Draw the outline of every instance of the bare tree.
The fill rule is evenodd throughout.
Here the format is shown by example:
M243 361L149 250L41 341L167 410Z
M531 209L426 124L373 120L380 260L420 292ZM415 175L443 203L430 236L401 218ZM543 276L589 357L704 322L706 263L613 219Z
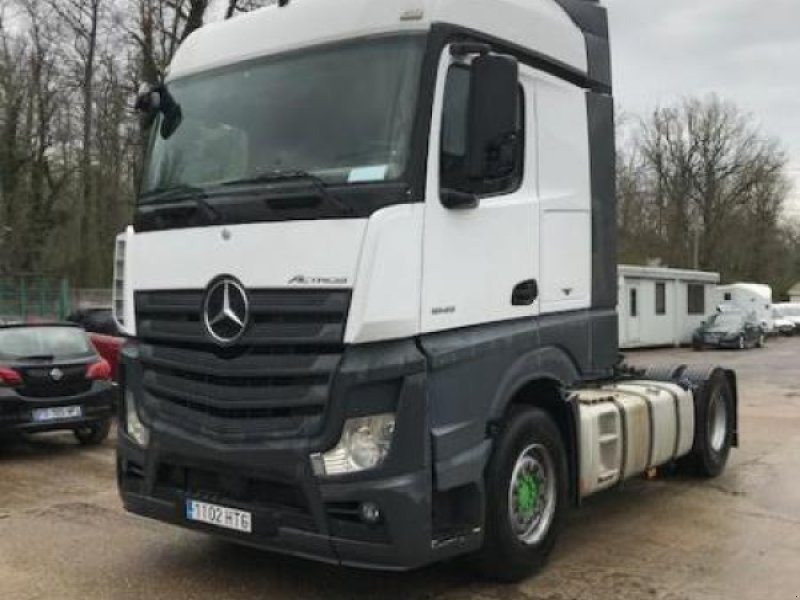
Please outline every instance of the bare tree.
M620 223L622 235L621 251L624 261L656 260L671 266L720 270L725 277L759 280L780 278L777 271L767 258L776 248L783 227L782 210L789 189L785 173L787 158L777 141L764 135L750 116L743 113L733 105L713 96L703 100L688 99L673 106L661 107L634 125L630 141L621 148L618 166Z

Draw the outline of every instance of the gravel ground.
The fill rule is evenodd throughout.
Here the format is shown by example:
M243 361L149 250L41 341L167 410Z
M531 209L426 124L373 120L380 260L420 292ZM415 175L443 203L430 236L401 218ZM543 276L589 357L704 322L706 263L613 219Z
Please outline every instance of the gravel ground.
M742 448L734 452L726 474L711 483L674 478L651 481L636 480L591 500L574 514L548 568L540 576L515 586L497 586L476 580L461 561L407 574L380 574L333 568L238 547L197 534L124 514L115 489L113 440L98 449L81 450L68 435L54 434L0 445L0 596L1 600L68 599L299 599L464 600L671 599L800 599L800 483L793 476L800 471L800 339L779 339L761 351L696 353L684 350L640 352L628 356L634 363L717 362L736 368L740 379Z

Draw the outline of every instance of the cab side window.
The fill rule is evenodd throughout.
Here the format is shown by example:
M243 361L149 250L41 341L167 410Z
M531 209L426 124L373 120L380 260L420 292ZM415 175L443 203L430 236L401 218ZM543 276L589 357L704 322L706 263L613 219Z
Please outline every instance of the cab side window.
M516 143L513 150L514 169L510 175L494 181L480 181L470 180L466 173L466 159L469 131L469 104L471 84L471 72L466 66L454 65L449 69L445 90L442 122L440 168L440 188L472 193L482 196L501 195L516 191L522 180L523 172L525 139L524 132L524 99L521 85L519 95Z

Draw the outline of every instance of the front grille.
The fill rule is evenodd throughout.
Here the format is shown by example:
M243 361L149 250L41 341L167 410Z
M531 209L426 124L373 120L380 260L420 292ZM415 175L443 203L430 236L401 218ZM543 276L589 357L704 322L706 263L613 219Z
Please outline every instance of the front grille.
M208 336L202 318L205 291L173 291L139 292L136 296L137 324L146 401L153 401L160 416L180 427L226 438L242 439L255 436L280 438L315 435L321 429L330 393L331 382L342 356L344 332L350 299L350 291L306 290L256 290L249 292L251 318L246 332L234 347L221 347Z
M26 397L47 398L74 396L90 391L92 381L86 378L87 364L58 367L63 376L57 381L52 376L54 366L22 368L23 385L19 390L21 395Z

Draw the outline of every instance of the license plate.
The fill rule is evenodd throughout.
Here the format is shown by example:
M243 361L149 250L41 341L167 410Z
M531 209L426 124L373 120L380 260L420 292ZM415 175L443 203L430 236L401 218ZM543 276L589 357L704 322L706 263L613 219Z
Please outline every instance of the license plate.
M34 422L40 423L78 418L82 417L82 410L81 406L68 406L66 407L58 407L37 409L33 410L32 417Z
M245 533L252 533L252 516L249 512L208 503L192 500L186 500L186 518L191 521L199 522L218 527Z

